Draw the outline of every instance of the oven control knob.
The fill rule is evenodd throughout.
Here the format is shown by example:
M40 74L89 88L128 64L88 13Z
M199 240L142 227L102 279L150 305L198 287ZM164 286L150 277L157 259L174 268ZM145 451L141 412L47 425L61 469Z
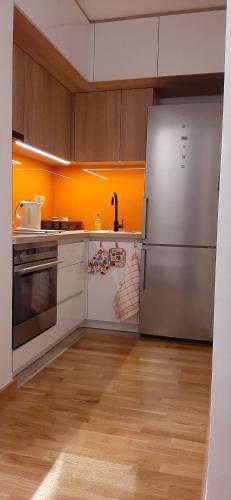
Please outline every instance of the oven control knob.
M27 257L27 254L24 250L22 253L21 251L20 257L20 261L25 262L25 261Z

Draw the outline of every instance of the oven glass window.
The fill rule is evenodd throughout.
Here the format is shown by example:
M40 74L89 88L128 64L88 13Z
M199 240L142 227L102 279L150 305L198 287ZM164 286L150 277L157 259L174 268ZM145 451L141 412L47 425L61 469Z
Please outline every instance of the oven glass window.
M14 326L33 318L57 305L57 267L52 267L52 268L24 274L15 273L14 278L14 300L13 309L14 313L13 318L13 322Z

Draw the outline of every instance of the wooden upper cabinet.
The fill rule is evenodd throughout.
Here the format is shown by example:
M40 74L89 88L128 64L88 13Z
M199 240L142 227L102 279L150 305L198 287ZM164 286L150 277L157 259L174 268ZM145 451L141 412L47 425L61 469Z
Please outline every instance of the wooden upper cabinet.
M148 107L153 104L153 88L145 88L143 89L139 89L123 90L122 93L121 120L121 136L120 159L122 161L145 161L146 155L147 124L147 119Z
M103 91L101 92L79 93L75 95L74 112L74 122L75 126L74 143L74 161L119 161L120 137L120 121L121 99L121 91Z
M14 45L13 50L13 101L12 105L13 119L12 128L17 132L24 134L24 103L25 81L25 53L21 49Z
M44 69L29 57L25 54L25 99L24 122L24 134L25 142L33 146L66 159L70 159L70 139L71 95L69 91L64 87Z

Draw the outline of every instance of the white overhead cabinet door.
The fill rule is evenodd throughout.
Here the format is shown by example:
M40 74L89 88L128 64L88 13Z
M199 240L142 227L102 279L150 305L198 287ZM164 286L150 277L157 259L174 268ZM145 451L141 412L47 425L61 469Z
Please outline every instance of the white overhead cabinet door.
M16 5L22 12L49 40L66 59L88 80L90 70L91 36L91 29L88 21L75 0L15 0Z
M158 76L167 76L197 74L224 72L225 22L225 11L221 11L205 12L166 16L160 17L159 38L159 47Z
M158 18L141 19L127 20L112 22L99 23L95 25L95 45L94 68L94 81L118 80L134 78L140 78L157 76L158 40Z

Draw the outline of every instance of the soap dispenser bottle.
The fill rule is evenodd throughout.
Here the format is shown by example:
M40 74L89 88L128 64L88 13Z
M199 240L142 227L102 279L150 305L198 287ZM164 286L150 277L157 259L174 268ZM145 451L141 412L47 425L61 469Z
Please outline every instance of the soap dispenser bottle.
M101 223L101 218L99 212L96 216L95 223L95 229L96 231L100 231L102 226Z

